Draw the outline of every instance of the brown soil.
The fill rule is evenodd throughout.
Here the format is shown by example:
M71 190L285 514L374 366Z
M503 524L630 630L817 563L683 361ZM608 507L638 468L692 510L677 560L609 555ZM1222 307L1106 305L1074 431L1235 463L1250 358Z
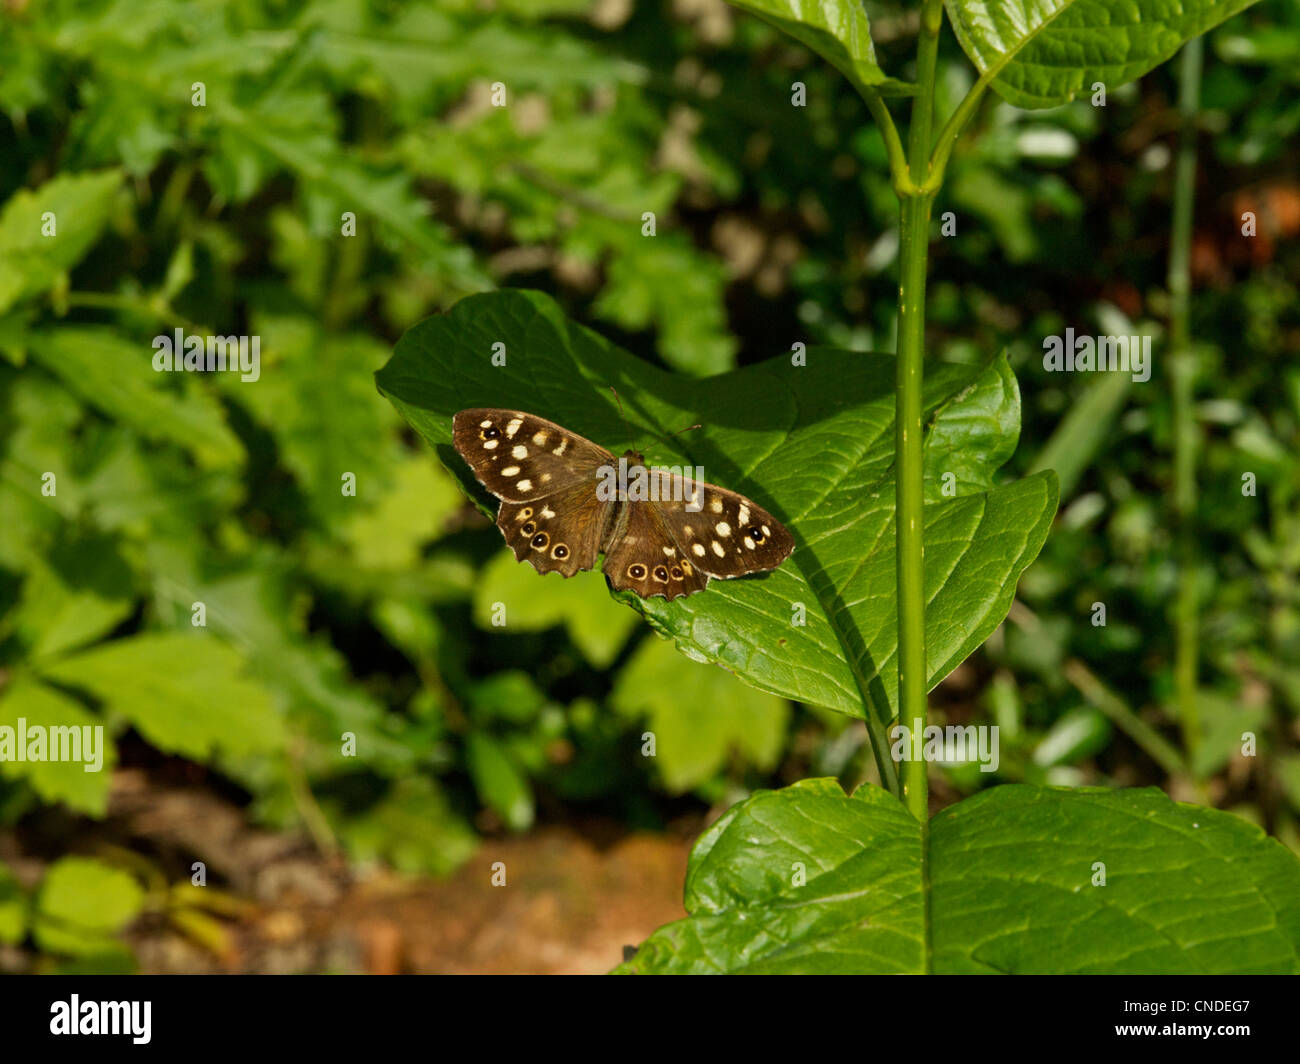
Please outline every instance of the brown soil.
M88 826L71 847L61 838L58 852L72 850L120 863L126 849L155 855L136 872L155 885L150 912L131 928L128 938L142 971L156 973L239 972L484 973L594 974L607 972L623 960L623 947L639 943L660 925L685 916L681 901L687 854L702 821L675 835L632 833L604 846L595 843L611 834L610 824L541 826L525 836L486 838L473 858L447 880L411 879L384 870L356 871L336 857L323 856L303 838L250 828L243 809L199 785L163 784L136 770L122 770L115 779L109 820ZM0 839L0 856L29 886L40 880L48 855L34 854L11 833ZM185 882L193 860L206 862L210 886L194 893L203 912L194 920L167 885ZM0 968L33 970L39 958L8 949ZM493 886L493 865L504 863L506 885Z

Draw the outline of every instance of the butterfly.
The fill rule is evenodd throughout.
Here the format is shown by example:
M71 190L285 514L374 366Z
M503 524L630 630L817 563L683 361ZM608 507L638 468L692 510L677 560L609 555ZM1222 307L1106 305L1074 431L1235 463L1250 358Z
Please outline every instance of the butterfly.
M630 589L643 598L662 596L669 600L704 590L711 578L727 579L778 568L795 548L792 535L772 514L742 495L701 481L675 467L649 470L641 453L628 449L621 459L601 446L546 419L521 411L491 408L462 410L453 417L453 445L483 486L501 501L496 522L517 560L528 560L540 574L557 571L567 578L582 570L595 569L599 553L605 556L603 571L614 590Z

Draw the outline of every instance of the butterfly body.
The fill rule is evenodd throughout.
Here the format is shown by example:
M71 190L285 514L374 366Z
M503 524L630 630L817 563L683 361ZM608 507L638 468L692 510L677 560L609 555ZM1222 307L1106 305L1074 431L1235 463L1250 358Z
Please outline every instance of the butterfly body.
M702 482L687 468L651 469L638 451L628 449L620 459L606 449L541 417L520 411L492 408L462 410L453 417L453 444L486 489L502 501L496 522L517 560L527 560L541 573L557 571L566 577L596 566L600 553L605 555L603 571L616 590L631 589L644 598L662 595L668 599L704 590L711 578L729 578L774 569L794 550L793 537L770 513L742 495Z

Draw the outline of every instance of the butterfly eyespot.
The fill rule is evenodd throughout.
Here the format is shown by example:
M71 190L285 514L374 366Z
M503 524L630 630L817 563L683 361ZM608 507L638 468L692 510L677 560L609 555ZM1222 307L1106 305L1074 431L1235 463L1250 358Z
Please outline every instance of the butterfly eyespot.
M553 558L558 560L562 560L568 556L568 547L564 544L557 544L553 549L551 553Z
M480 438L484 440L491 440L499 438L501 434L499 429L492 427L481 429Z
M683 572L680 567L674 566L671 571L672 578L676 580L681 580L683 577Z
M746 530L746 534L757 543L762 543L766 537L762 528L756 525L752 525Z
M657 582L666 583L668 580L668 570L663 566L657 566L653 571L654 578Z
M525 521L532 517L534 511L532 507L525 507L520 510L516 516L516 520L521 520Z
M549 536L546 532L541 532L532 538L531 545L536 549L544 549L549 543Z
M526 535L532 535L536 530L536 526L533 522L529 521L522 526L522 532Z
M628 574L632 579L639 580L643 579L646 574L646 570L645 566L638 563L630 566L628 570Z

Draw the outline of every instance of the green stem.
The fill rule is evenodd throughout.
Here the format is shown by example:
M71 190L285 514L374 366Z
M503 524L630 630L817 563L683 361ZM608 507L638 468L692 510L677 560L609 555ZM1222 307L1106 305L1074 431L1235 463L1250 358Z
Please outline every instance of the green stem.
M980 78L970 90L942 128L938 136L933 154L931 158L930 172L926 185L927 190L936 191L942 182L950 155L961 133L973 115L991 79L986 76Z
M1168 278L1170 297L1169 352L1173 410L1174 496L1178 550L1178 581L1175 605L1175 694L1185 750L1193 762L1200 739L1200 725L1197 701L1198 647L1198 614L1194 514L1196 503L1195 467L1197 444L1193 391L1195 367L1190 338L1190 257L1196 172L1196 130L1204 42L1197 36L1186 43L1181 57L1179 106L1181 125L1173 195L1173 216Z
M923 568L922 398L926 275L931 197L919 194L901 201L901 248L896 396L896 564L899 630L899 723L910 729L918 750L925 726L927 692ZM901 770L904 803L923 822L928 811L926 770L923 759L905 761Z
M873 90L867 89L862 91L863 97L882 135L886 149L894 188L900 198L914 190L908 170L907 161L897 128L887 108L879 94Z
M895 461L896 465L896 563L899 639L899 723L910 730L919 749L926 722L927 669L925 630L923 523L922 395L925 328L925 298L932 191L920 191L927 179L934 110L934 87L939 33L943 15L942 0L926 0L922 15L917 56L917 93L913 102L908 151L912 190L900 197L900 275L897 354ZM924 759L905 760L900 772L904 804L922 824L928 823L928 783Z

